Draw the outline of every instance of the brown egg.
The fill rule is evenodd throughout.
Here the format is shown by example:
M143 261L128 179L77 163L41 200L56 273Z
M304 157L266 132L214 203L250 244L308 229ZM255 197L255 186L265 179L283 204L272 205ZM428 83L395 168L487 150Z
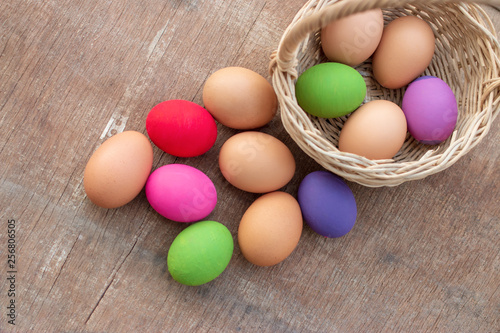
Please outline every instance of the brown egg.
M383 14L381 9L374 9L368 11L357 13L332 22L321 30L321 45L325 54L330 61L339 62L351 66L355 66L363 62L369 58L377 48L381 38L384 26Z
M414 16L404 16L394 20L385 27L380 43L372 58L373 74L378 83L383 86L390 89L396 89L401 88L408 84L424 72L425 69L430 65L435 49L435 38L432 30L428 23Z
M203 101L205 107L217 121L226 126L231 128L244 130L253 129L264 126L272 120L276 113L277 109L277 98L274 90L270 83L261 75L251 70L240 67L228 67L219 70L212 74L206 81L203 90Z
M303 222L300 207L296 199L291 195L287 193L278 191L266 194L260 197L248 207L241 220L238 231L238 240L240 249L245 258L252 263L259 266L271 266L277 264L287 258L293 251L296 247L300 239L303 227Z
M395 156L401 148L405 140L407 131L407 125L405 115L399 106L392 102L384 100L374 100L363 105L351 114L345 123L340 133L339 142L339 150L345 152L353 153L371 159L389 159Z
M252 131L238 133L226 141L221 148L219 156L219 165L222 173L226 180L234 186L245 191L255 193L264 193L277 190L286 185L292 178L295 172L296 165L293 155L286 145L276 138L268 134Z
M125 205L137 196L144 186L151 171L153 160L153 151L152 146L147 137L141 133L134 131L126 131L115 135L108 139L93 153L86 166L84 173L84 188L88 198L95 204L104 208L116 208Z

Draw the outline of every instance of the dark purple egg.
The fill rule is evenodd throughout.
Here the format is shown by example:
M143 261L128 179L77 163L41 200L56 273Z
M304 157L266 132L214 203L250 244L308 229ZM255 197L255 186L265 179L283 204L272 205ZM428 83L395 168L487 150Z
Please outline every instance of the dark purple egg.
M340 237L348 233L354 226L357 214L357 208L355 199L353 193L347 185L341 178L334 174L326 171L316 171L307 175L302 181L299 187L298 194L298 201L301 208L304 220L315 232L323 236L331 238Z

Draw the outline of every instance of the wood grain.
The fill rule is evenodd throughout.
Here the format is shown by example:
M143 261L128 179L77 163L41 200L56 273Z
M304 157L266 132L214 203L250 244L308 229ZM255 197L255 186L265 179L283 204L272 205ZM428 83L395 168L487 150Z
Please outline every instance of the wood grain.
M148 204L144 192L123 208L108 210L94 206L85 196L82 185L84 166L95 149L116 129L124 128L145 133L145 118L151 107L164 100L178 98L202 104L201 91L207 76L225 66L245 66L267 77L268 58L303 1L254 0L88 1L45 1L13 0L0 2L0 215L2 223L0 230L0 332L406 332L500 332L500 212L499 121L495 121L486 139L465 157L444 172L393 188L373 189L350 183L358 204L358 220L352 232L339 239L323 239L306 226L297 249L281 264L265 269L246 262L237 245L228 269L217 279L201 287L186 287L174 281L168 273L166 259L170 244L185 225L163 219ZM220 147L236 131L220 126L216 145L203 156L189 159L175 158L155 149L154 168L170 163L187 163L205 172L217 186L219 203L209 218L226 224L236 239L239 219L257 196L229 186L218 169L217 158ZM309 172L322 169L296 146L282 127L279 116L261 130L287 143L297 160L297 173L284 190L295 195L300 181ZM7 220L16 220L17 263L16 286L16 327L7 323ZM500 31L500 11L486 7L496 26Z

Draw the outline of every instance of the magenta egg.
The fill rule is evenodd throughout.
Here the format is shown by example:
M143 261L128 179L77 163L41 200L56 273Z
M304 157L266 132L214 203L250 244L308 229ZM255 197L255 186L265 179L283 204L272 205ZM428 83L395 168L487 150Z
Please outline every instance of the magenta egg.
M171 220L178 222L193 222L201 220L210 214L216 206L217 200L217 194L215 186L209 177L201 171L193 167L182 164L169 164L156 169L149 177L145 186L145 192L150 205L161 215Z
M413 81L408 87L403 97L402 108L407 120L408 131L417 140L422 143L431 145L438 144L444 141L452 134L457 122L458 112L456 97L451 89L446 82L436 77L430 76L424 76Z

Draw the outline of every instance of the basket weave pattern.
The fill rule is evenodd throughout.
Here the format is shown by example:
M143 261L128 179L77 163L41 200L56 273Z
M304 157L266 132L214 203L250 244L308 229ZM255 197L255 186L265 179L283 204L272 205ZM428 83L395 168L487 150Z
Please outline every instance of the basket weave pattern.
M270 66L272 82L278 97L282 122L286 130L301 149L326 169L348 180L370 187L395 186L407 181L420 179L448 168L480 142L487 133L493 121L500 111L500 47L493 25L482 8L475 3L450 1L372 0L346 0L338 1L310 0L303 6L285 32L277 50L272 54ZM432 146L421 144L408 134L402 148L392 160L370 160L364 157L339 151L337 147L340 131L347 117L324 119L309 115L300 108L295 97L295 83L298 76L309 67L327 60L321 50L319 30L331 21L354 13L382 7L386 24L398 17L408 15L420 17L431 25L436 38L436 47L432 62L423 74L439 77L451 87L457 99L458 109L458 121L454 132L445 142ZM394 90L381 87L373 77L370 59L356 68L364 78L367 86L365 102L378 99L390 100L401 106L405 88Z

